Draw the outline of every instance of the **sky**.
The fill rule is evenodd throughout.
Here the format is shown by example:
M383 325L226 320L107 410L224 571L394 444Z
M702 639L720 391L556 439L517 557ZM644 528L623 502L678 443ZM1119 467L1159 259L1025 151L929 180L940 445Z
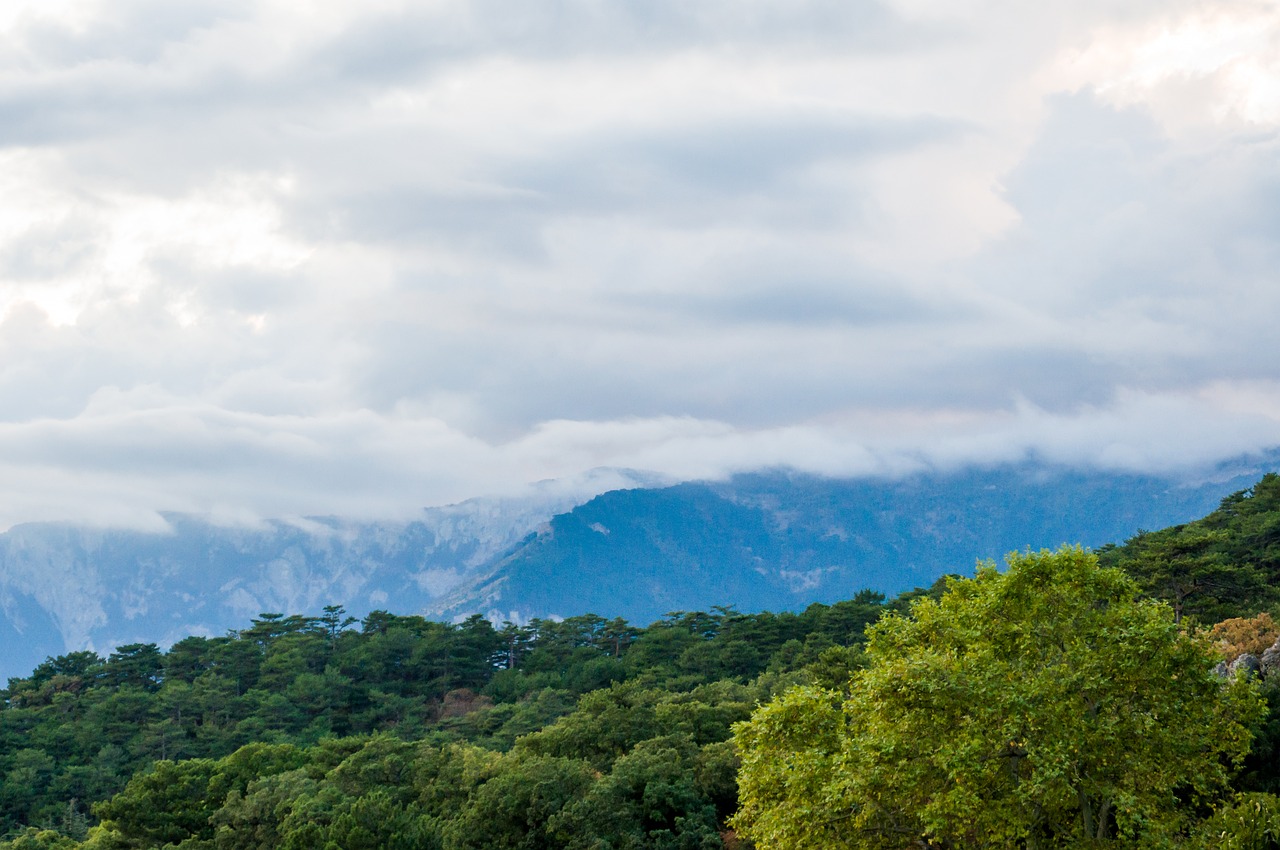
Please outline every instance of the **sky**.
M150 527L164 510L196 513L227 522L325 513L375 519L558 478L603 487L598 469L627 468L675 481L778 466L831 475L859 475L1025 459L1169 473L1280 444L1280 2L1163 0L1048 4L971 0L458 0L345 2L265 0L7 0L0 9L0 527L39 519Z

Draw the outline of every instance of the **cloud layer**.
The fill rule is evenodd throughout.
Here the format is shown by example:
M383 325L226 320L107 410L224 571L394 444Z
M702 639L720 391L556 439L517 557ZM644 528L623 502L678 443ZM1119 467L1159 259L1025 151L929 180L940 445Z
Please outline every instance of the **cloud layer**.
M575 0L325 3L70 2L7 5L0 30L0 524L51 518L146 524L162 509L241 517L330 513L384 516L603 466L628 466L682 479L778 464L843 475L1039 454L1066 462L1167 470L1280 443L1280 279L1280 9L1252 2L1077 3L1061 10L983 2L783 0L598 4Z

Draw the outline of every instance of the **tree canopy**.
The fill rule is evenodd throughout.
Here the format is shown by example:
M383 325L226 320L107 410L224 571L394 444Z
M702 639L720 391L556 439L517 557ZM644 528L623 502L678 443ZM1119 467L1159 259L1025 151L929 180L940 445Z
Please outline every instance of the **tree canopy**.
M1168 604L1139 598L1136 583L1079 548L1011 555L1005 573L987 563L972 580L953 579L940 599L920 598L906 616L890 614L868 630L867 667L854 673L847 697L814 687L792 689L736 728L735 740L741 754L739 830L762 847L898 848L1075 847L1100 842L1157 846L1187 834L1195 817L1225 796L1232 770L1249 750L1250 729L1264 709L1255 687L1242 680L1223 681L1212 674L1218 659L1208 641L1179 629Z
M1144 592L1171 604L1178 620L1187 614L1207 624L1232 616L1251 615L1275 605L1280 597L1280 475L1267 473L1252 487L1226 496L1216 510L1201 519L1155 531L1141 531L1122 546L1103 546L1098 552L1101 565L1120 568L1133 577Z

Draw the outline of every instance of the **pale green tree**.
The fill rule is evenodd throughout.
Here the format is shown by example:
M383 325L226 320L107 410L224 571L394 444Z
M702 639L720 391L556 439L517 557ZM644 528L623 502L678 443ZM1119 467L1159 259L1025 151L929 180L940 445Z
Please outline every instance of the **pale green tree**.
M1216 655L1205 640L1179 629L1168 604L1140 598L1134 583L1118 570L1100 568L1094 556L1078 548L1010 555L1006 572L984 564L973 579L953 579L940 599L920 599L906 616L889 615L868 631L867 667L854 673L848 696L813 688L789 691L735 729L743 764L739 777L741 808L733 824L761 848L1048 848L1094 846L1174 847L1225 794L1232 769L1244 756L1263 704L1251 682L1215 678Z

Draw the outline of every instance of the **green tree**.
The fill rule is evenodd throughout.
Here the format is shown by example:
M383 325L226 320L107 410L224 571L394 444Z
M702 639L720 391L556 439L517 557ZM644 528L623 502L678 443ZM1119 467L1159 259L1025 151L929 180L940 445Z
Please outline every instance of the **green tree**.
M1196 614L1211 622L1229 615L1236 606L1261 594L1265 586L1261 574L1232 560L1223 549L1229 535L1224 531L1207 527L1202 523L1190 523L1152 532L1142 532L1127 542L1123 549L1109 549L1099 554L1104 561L1123 569L1135 578L1146 593L1171 604L1177 622L1186 614Z
M1274 605L1280 596L1280 476L1269 472L1252 487L1223 498L1219 508L1202 519L1153 532L1141 532L1122 546L1105 546L1098 553L1102 565L1120 567L1135 578L1143 590L1170 603L1178 615L1194 615L1203 623L1212 623L1230 617L1248 617Z
M599 848L654 848L658 850L721 850L724 846L716 827L715 806L701 792L694 772L698 749L687 737L678 735L650 739L639 744L628 754L619 759L609 774L591 786L585 795L550 820L558 842L551 845L569 850L595 850Z
M149 692L157 690L163 677L164 664L162 655L155 644L136 643L122 646L111 653L102 668L101 676L107 684L117 686L130 686Z
M1076 548L1011 555L1004 574L988 563L971 580L953 579L939 599L919 598L907 616L890 614L868 631L867 667L854 673L849 698L816 688L792 690L736 728L736 742L743 759L736 827L763 847L901 848L1074 847L1096 843L1159 846L1187 834L1197 815L1223 798L1230 775L1248 750L1249 728L1261 715L1263 705L1251 682L1215 678L1216 657L1206 641L1179 629L1167 604L1137 598L1137 586L1118 570L1100 569L1094 556Z
M1247 793L1239 795L1202 825L1197 834L1198 842L1193 846L1207 850L1271 850L1280 845L1280 798L1264 793Z
M76 841L53 830L41 830L33 827L29 827L20 833L0 842L0 850L75 850L80 846Z
M158 761L149 772L137 775L131 779L125 789L110 800L97 805L94 812L102 818L106 829L114 831L135 846L159 846L167 843L176 844L189 837L211 838L213 832L208 820L222 801L210 799L209 785L216 771L216 763L206 759L193 759L180 762Z
M582 796L593 783L591 768L581 760L520 754L504 758L499 764L497 773L474 792L447 829L445 846L451 850L555 850L564 846L549 826L549 822L569 803Z

